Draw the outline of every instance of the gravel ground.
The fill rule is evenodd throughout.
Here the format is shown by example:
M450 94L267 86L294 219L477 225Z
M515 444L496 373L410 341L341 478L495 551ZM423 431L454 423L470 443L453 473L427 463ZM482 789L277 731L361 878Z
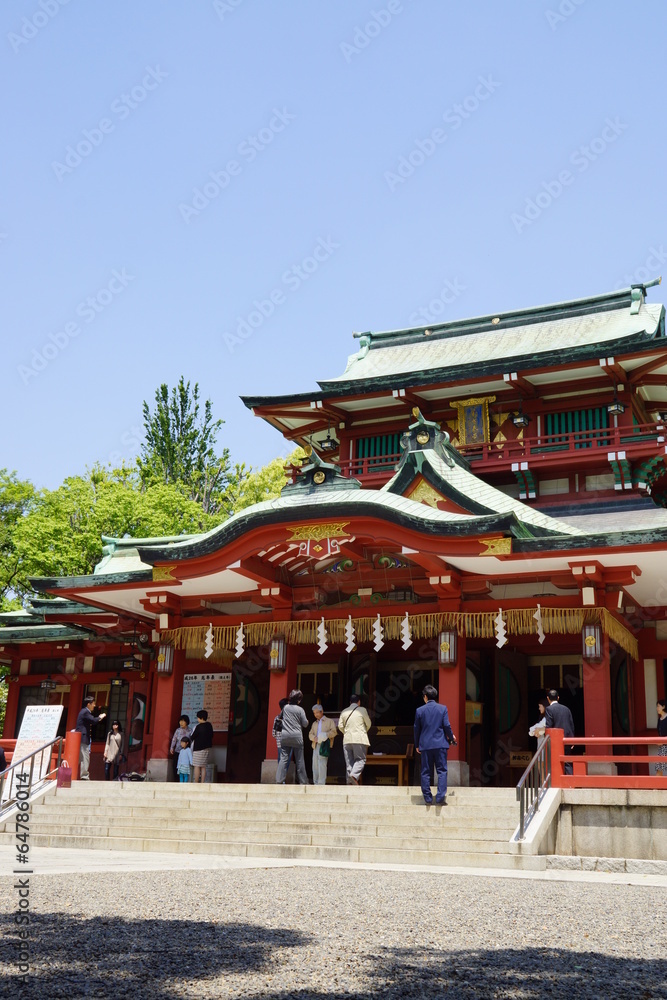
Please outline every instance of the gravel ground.
M54 999L87 997L141 1000L260 998L289 1000L454 998L607 998L611 1000L667 998L667 968L664 899L662 890L626 885L565 884L439 874L311 869L96 874L31 876L30 973L26 986L15 978L17 894L10 878L0 878L0 916L4 952L0 967L0 997Z

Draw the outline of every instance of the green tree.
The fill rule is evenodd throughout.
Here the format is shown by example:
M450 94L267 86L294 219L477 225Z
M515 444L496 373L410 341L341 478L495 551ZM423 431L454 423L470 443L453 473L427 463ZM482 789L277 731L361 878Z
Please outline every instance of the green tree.
M68 477L57 490L39 490L29 511L15 529L15 543L20 565L17 575L17 589L24 594L30 592L29 576L72 576L90 574L102 556L102 535L144 537L203 532L213 526L214 520L202 510L201 505L187 497L178 485L159 483L143 489L137 471L130 467L112 470L97 466L84 476Z
M224 494L229 487L235 488L245 473L244 466L231 467L229 450L225 447L219 455L216 450L216 440L224 420L213 420L211 400L205 400L201 413L198 382L191 388L182 375L177 386L169 390L168 384L162 384L155 392L155 407L152 413L147 402L143 402L145 437L137 463L143 486L149 486L160 482L172 485L180 484L188 493L191 499L200 504L205 514L213 514L224 508Z
M5 469L0 469L0 611L20 608L20 593L21 557L16 545L16 535L17 527L24 518L35 498L35 489L30 482L18 479L15 472L10 473Z

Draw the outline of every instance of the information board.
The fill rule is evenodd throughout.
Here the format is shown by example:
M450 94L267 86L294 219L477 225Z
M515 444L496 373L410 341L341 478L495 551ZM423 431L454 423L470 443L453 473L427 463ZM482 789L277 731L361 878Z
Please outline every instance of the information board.
M33 705L26 707L12 758L12 763L21 760L48 743L56 739L64 705ZM51 764L51 751L45 751L42 756L41 763L38 755L33 770L33 786L49 772ZM3 790L3 800L13 797L14 791L16 769L11 772ZM26 765L26 772L29 772L30 764Z
M191 725L196 725L197 712L204 709L208 712L208 720L216 732L228 732L229 722L232 674L228 672L211 674L185 674L184 680L181 713L189 716Z

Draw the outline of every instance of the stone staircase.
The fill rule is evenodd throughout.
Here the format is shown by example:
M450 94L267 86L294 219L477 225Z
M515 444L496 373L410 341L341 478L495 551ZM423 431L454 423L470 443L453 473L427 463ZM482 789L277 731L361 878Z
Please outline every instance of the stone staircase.
M514 789L451 788L447 807L425 806L417 788L387 787L239 785L185 785L166 783L77 782L69 789L52 789L32 806L30 835L32 846L212 854L257 857L312 859L365 863L484 867L541 870L546 866L544 857L525 857L510 853L509 841L519 821ZM12 820L0 832L0 843L12 842Z

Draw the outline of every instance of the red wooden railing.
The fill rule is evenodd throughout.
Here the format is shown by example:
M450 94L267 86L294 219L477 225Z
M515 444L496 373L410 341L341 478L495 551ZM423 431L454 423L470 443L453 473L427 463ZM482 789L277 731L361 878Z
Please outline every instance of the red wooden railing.
M574 431L554 434L525 435L520 439L487 442L475 445L462 445L457 448L471 463L479 462L494 467L519 461L528 461L532 464L549 462L552 455L556 455L560 465L564 458L578 460L589 464L592 457L591 452L625 451L628 458L649 457L656 453L657 448L663 449L666 440L664 422Z
M648 458L663 452L667 439L665 423L660 422L559 433L525 434L521 439L494 441L471 445L456 445L457 450L469 461L475 470L498 471L511 468L512 463L527 461L533 469L538 464L563 466L564 461L589 465L598 451L601 460L607 461L607 452L624 452L629 460ZM337 463L344 475L360 479L370 478L374 481L391 478L400 460L401 453L343 460Z
M562 729L547 729L547 733L551 739L551 783L552 787L575 788L663 789L667 792L667 774L589 774L589 765L593 763L632 765L633 772L637 770L646 771L649 764L663 764L667 772L667 758L657 756L657 747L665 744L665 737L592 737L564 739ZM612 752L618 747L646 748L646 754ZM574 773L567 776L563 770L566 763L572 763ZM570 753L572 747L584 747L584 755ZM651 754L651 747L656 749Z

